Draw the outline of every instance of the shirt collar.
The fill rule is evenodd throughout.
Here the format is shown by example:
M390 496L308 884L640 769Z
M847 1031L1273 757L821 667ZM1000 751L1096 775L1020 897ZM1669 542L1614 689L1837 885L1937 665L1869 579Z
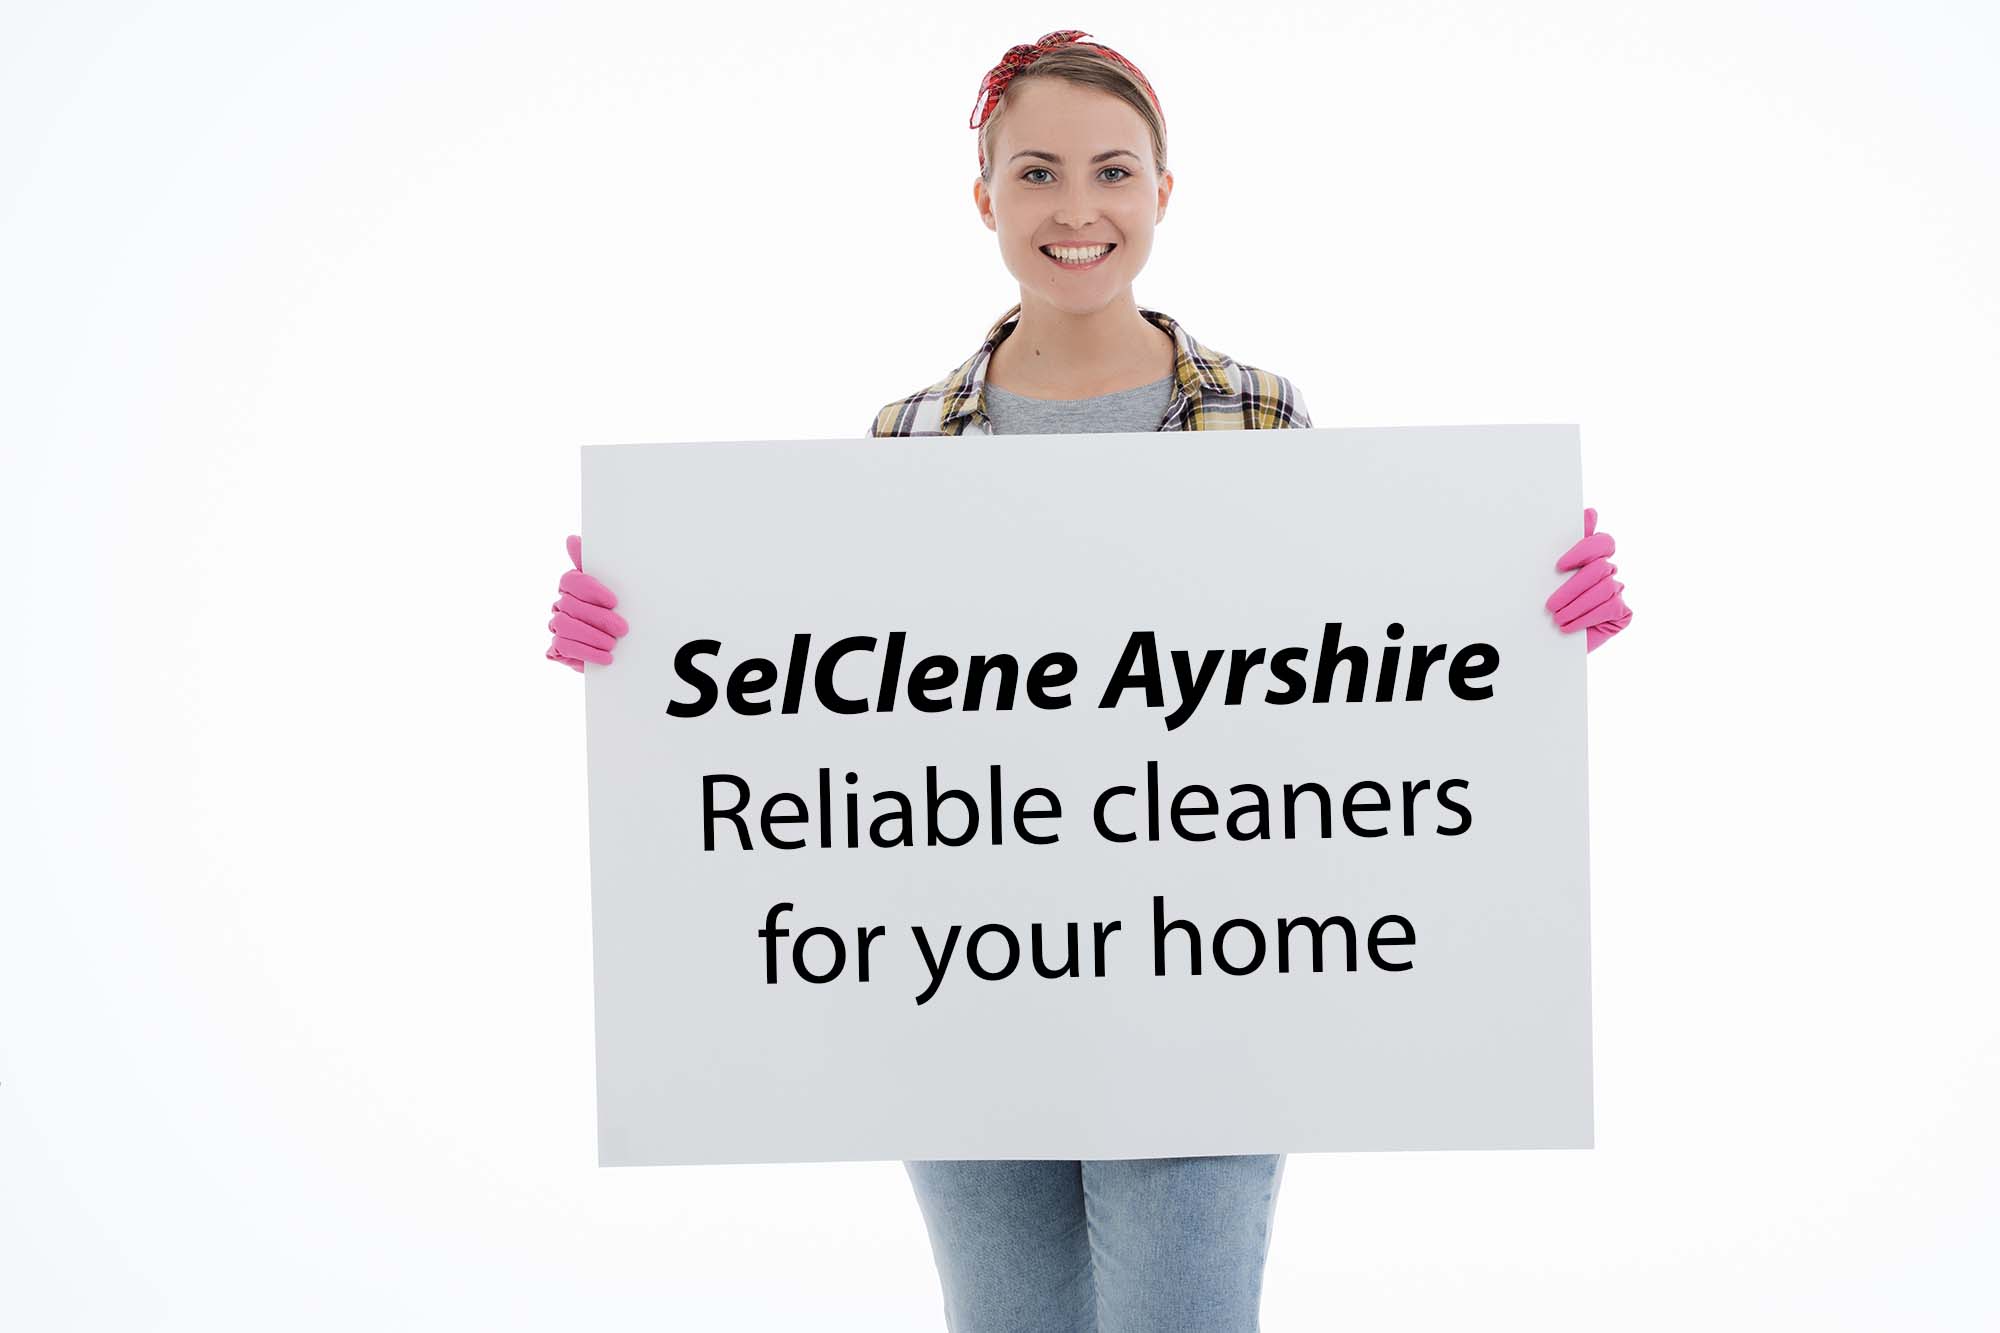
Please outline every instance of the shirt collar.
M1232 390L1221 356L1196 341L1178 322L1162 312L1140 307L1139 314L1172 337L1175 348L1175 397L1198 401L1204 393L1227 394ZM979 349L945 380L941 402L944 423L963 417L986 420L984 393L987 369L995 349L1011 333L1022 307L1018 302L993 323Z

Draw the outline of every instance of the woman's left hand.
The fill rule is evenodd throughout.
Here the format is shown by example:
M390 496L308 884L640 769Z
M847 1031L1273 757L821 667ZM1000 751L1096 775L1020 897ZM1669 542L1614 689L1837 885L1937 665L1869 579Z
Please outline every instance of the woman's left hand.
M1624 585L1611 577L1618 568L1606 558L1615 552L1615 543L1610 534L1596 531L1596 509L1585 508L1584 538L1571 547L1556 563L1556 569L1577 571L1544 603L1564 634L1583 629L1587 632L1587 653L1630 624L1632 613L1621 596Z

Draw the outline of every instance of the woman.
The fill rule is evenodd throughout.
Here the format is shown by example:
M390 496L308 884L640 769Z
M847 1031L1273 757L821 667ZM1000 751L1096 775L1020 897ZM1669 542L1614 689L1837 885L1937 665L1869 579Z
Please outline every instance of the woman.
M1136 305L1132 290L1172 191L1163 120L1149 82L1123 57L1067 29L1011 50L984 78L973 116L981 162L973 199L1019 286L1020 302L995 323L976 352L942 380L880 409L871 428L875 437L1311 427L1305 406L1289 380L1205 348L1168 316ZM955 1333L1255 1329L1282 1154L1098 1161L913 1161L906 1163L933 1244L949 1327ZM1615 546L1585 510L1585 535L1555 566L1576 571L1546 602L1564 633L1585 629L1591 650L1630 622L1609 557ZM580 569L580 538L572 535L546 655L581 671L586 660L609 665L615 640L627 630L610 590Z

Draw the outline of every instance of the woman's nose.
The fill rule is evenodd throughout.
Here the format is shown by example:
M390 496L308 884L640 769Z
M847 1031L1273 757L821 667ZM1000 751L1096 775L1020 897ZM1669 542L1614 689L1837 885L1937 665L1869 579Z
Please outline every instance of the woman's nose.
M1096 220L1097 211L1084 188L1078 185L1071 185L1054 215L1055 220L1061 225L1079 228L1086 227Z

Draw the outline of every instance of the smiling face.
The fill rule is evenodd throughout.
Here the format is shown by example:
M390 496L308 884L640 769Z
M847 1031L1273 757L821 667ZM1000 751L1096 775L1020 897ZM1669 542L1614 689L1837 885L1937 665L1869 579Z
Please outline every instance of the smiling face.
M997 233L1004 262L1022 286L1023 301L1040 300L1068 314L1088 314L1124 295L1150 255L1155 225L1163 218L1173 181L1171 172L1156 172L1148 128L1137 110L1113 94L1055 77L1018 80L1006 93L999 124L990 145L991 182L975 182L975 199L984 223ZM1051 256L1050 247L1084 251L1079 263Z

